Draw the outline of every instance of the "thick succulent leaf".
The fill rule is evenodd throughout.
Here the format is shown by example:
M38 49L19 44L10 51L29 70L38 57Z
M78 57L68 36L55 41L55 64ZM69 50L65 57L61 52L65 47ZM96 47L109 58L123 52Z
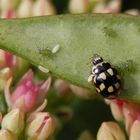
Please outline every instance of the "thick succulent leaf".
M0 20L0 48L7 50L13 53L26 59L31 62L37 66L41 65L42 66L49 69L52 74L62 79L65 79L77 85L96 91L92 83L88 83L87 79L90 74L92 65L90 64L92 57L96 54L102 57L106 61L110 62L119 72L124 81L124 85L120 97L140 102L140 38L140 18L126 15L109 15L97 14L95 15L68 15L54 16L40 17L24 19L4 20ZM58 52L52 54L51 50L56 46L60 46Z

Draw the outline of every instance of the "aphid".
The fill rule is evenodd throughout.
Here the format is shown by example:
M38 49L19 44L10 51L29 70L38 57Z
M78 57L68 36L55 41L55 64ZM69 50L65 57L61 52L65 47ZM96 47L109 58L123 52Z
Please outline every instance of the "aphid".
M104 97L109 98L114 98L118 96L120 92L121 86L122 86L121 79L116 70L117 69L112 68L110 64L109 63L104 61L101 57L97 57L95 58L94 58L92 62L93 64L91 75L88 78L88 82L93 82L96 88L96 91Z
M48 73L49 71L50 70L46 68L40 65L39 64L38 69L45 73Z
M58 44L54 46L52 50L53 55L54 54L59 51L60 47L60 45Z

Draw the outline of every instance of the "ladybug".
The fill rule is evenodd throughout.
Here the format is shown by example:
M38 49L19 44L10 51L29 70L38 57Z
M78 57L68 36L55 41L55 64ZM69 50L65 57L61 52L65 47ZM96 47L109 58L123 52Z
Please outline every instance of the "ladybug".
M95 83L94 84L96 88L96 91L104 97L107 98L116 98L120 93L121 85L122 85L120 76L118 74L116 69L112 67L109 63L104 61L102 57L97 57L92 60L93 65L91 74L88 79L88 83L89 82Z

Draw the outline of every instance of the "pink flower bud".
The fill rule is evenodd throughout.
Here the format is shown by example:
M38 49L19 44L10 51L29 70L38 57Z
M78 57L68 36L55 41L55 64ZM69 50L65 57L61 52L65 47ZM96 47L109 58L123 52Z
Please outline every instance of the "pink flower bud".
M121 4L121 0L111 0L108 5L104 8L103 13L119 13L120 12Z
M12 9L8 9L10 10L3 11L1 14L1 18L16 18L16 14L14 10Z
M6 67L7 68L2 68L4 69L0 70L0 89L3 90L9 77L12 75L11 72L10 68Z
M138 119L140 112L140 108L139 104L134 103L129 101L117 99L115 100L105 100L107 104L109 104L111 108L112 113L114 117L117 121L122 121L124 122L126 131L128 135L130 135L130 131L134 121Z
M90 0L80 0L82 1L76 0L70 0L69 7L70 12L74 14L82 13L86 13L89 12L90 8L90 3L91 5Z
M104 1L99 1L95 7L94 6L93 12L98 13L119 13L120 12L121 4L121 0L112 0L108 2L108 3Z
M56 12L56 11L50 0L37 0L34 5L33 8L33 16L50 15L54 15Z
M31 0L22 0L19 6L17 13L18 17L22 18L27 17L31 17L32 15L32 11L33 1Z
M0 69L7 67L14 69L15 69L15 68L17 64L17 60L16 56L13 55L5 51L1 50L0 51Z
M113 117L118 121L123 121L124 119L123 112L122 114L122 109L119 105L115 103L111 103L111 109Z
M13 108L17 107L21 109L24 112L29 112L36 108L38 106L43 102L47 92L48 91L50 86L51 81L50 77L47 81L44 82L42 81L37 84L34 84L34 75L32 71L33 70L29 70L22 78L18 84L16 88L12 93L12 95L10 95L10 91L9 90L11 82L11 80L8 81L6 86L5 89L5 96L7 103L9 107L9 108Z
M4 66L6 65L5 58L5 54L3 50L0 50L0 68L6 67Z
M3 120L2 121L2 128L10 130L12 132L17 136L19 136L23 130L24 128L24 113L18 109L14 109L12 110L4 116Z
M125 137L125 136L123 132L117 123L113 122L106 122L102 123L101 127L99 129L97 136L97 140L126 140Z
M99 2L101 1L99 1L95 6L93 10L93 13L103 13L104 12L105 6L106 6L104 1Z
M119 121L123 121L124 119L123 110L122 105L123 107L123 102L120 100L111 100L111 101L107 99L105 100L107 104L108 101L109 103L113 117L115 118L115 120Z
M140 140L140 120L135 120L131 128L130 135L130 140Z
M129 137L130 133L130 130L135 119L134 120L133 116L130 115L132 114L127 114L125 117L125 128L128 135Z
M132 9L125 11L125 13L130 15L137 16L140 14L140 11L137 9Z
M0 132L0 140L17 140L17 139L14 135L13 133L6 129L1 129Z
M140 108L139 105L131 102L124 102L123 107L123 112L125 120L125 125L128 136L130 134L130 130L133 123L137 118L137 114L140 112Z
M10 9L14 9L16 7L17 3L18 0L0 0L0 8L2 12Z
M11 54L2 50L0 50L0 89L3 89L4 88L7 81L10 77L14 75L18 67L19 63L19 61L16 56L14 56Z
M40 140L45 140L52 135L53 132L55 128L54 122L52 118L49 113L45 112L44 113L43 112L37 113L30 117L33 119L29 119L28 123L27 121L27 126L25 130L26 135L30 138L34 138Z

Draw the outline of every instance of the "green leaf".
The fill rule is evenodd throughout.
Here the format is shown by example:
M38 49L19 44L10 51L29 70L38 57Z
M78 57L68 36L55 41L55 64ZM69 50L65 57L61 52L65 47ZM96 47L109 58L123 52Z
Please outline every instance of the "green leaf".
M5 100L4 94L0 89L0 111L2 114L6 114L7 112L7 106Z
M88 77L90 74L92 66L87 64L91 62L91 58L96 54L102 57L106 61L108 61L118 70L124 81L124 85L122 91L121 98L130 99L135 101L140 102L140 36L140 18L126 15L110 15L97 14L95 15L70 15L52 16L23 19L0 20L0 48L7 50L13 53L26 59L31 62L37 66L40 65L44 67L49 69L52 74L62 79L65 79L77 85L90 89L95 90L94 86L90 83L87 82ZM54 47L59 45L60 47L57 53L52 54L51 51Z

